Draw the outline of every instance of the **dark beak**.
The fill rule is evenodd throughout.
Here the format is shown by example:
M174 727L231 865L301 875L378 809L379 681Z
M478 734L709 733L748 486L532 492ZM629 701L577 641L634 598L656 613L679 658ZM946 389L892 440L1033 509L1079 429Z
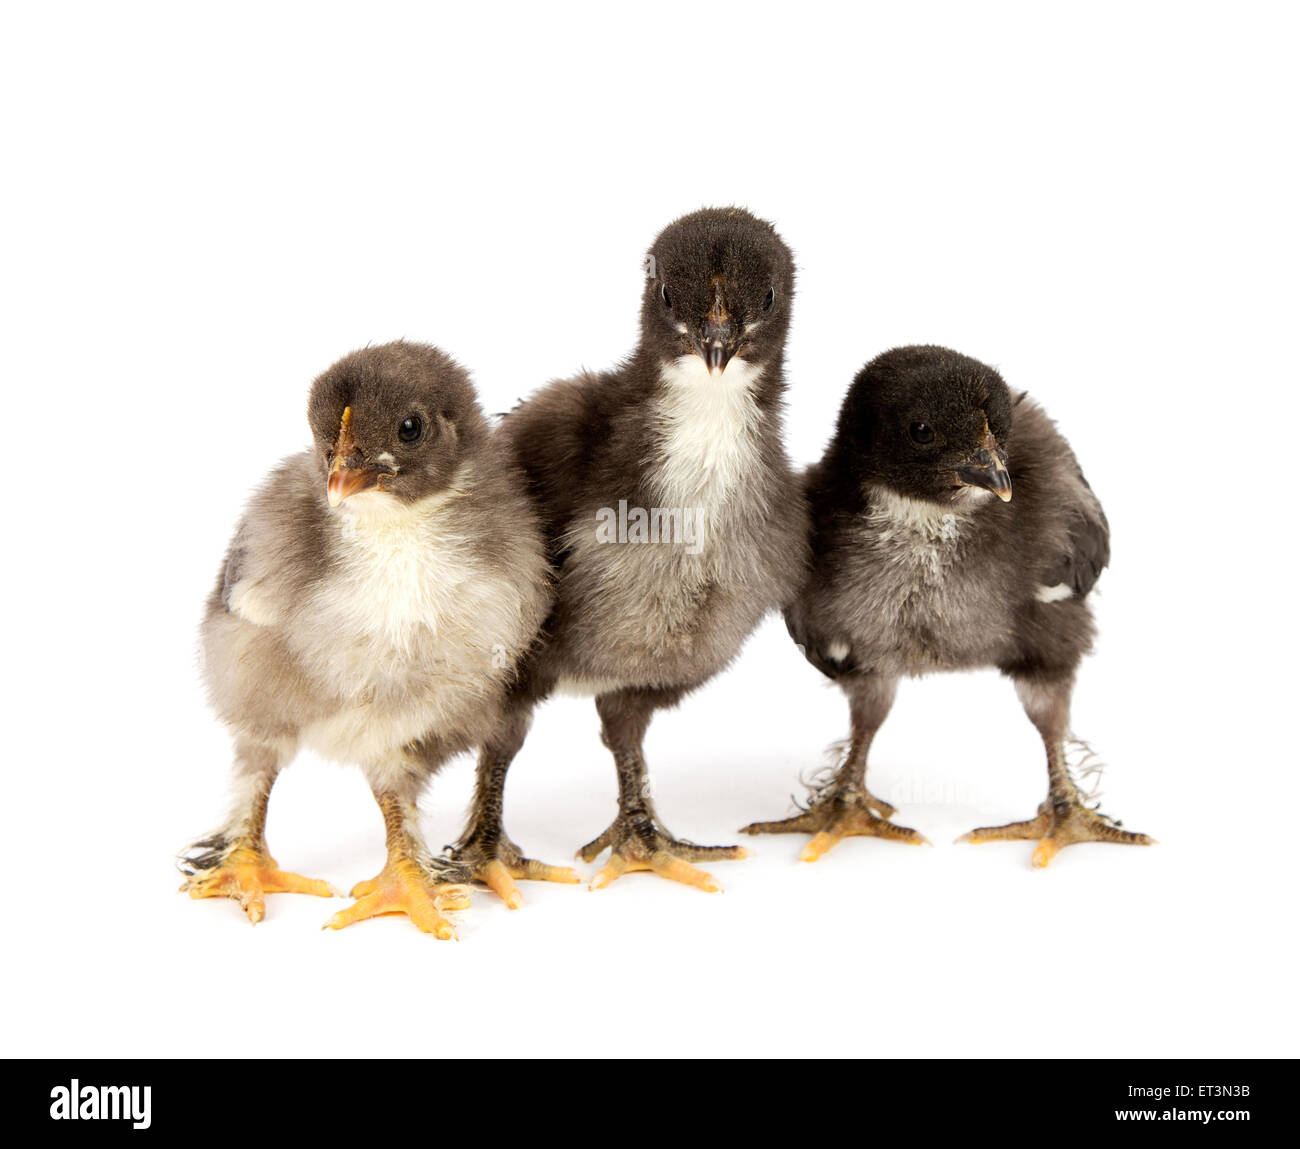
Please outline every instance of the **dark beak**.
M705 326L700 339L695 344L696 352L705 362L711 375L723 373L735 352L734 335L729 325L717 325L710 323Z
M737 344L736 327L729 314L725 296L725 288L722 277L718 276L713 281L714 297L712 306L700 331L698 339L693 340L694 350L705 362L711 375L722 373L735 353Z
M956 475L963 484L989 490L1005 503L1012 499L1012 487L1004 453L986 424L982 444L968 463L956 469Z
M344 410L327 482L327 499L331 507L336 507L345 499L362 491L377 488L384 472L362 464L351 431L352 408L348 407Z

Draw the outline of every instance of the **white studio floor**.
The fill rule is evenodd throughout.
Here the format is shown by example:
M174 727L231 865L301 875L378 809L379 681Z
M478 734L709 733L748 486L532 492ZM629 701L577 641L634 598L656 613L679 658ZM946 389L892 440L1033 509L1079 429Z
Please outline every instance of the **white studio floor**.
M1277 1028L1294 924L1275 886L1286 860L1266 802L1245 800L1221 823L1213 786L1230 784L1184 732L1165 744L1126 709L1118 678L1093 659L1080 703L1095 741L1114 748L1105 780L1106 807L1162 841L1151 849L1090 845L1066 849L1045 873L1029 869L1029 843L956 846L951 841L971 826L1030 815L1042 795L1040 748L1008 685L989 675L911 682L877 744L876 788L936 844L929 850L864 839L847 841L813 866L796 860L802 836L738 839L733 829L751 818L783 813L798 769L819 764L822 745L843 720L839 698L797 662L776 624L757 636L739 669L657 723L650 739L658 801L674 832L706 842L743 841L755 856L715 867L726 892L711 896L645 875L629 875L607 890L526 884L526 907L511 913L486 890L457 918L461 941L438 943L397 917L360 924L338 934L318 929L338 903L287 895L270 898L267 921L250 928L232 903L194 902L176 891L165 853L221 809L220 739L198 729L185 763L140 810L107 879L56 911L45 901L34 911L41 933L15 958L32 985L60 989L17 997L13 1030L26 1054L186 1056L199 1034L208 1055L244 1055L248 1029L229 1024L233 1013L250 1015L262 1054L289 1055L498 1055L503 1034L516 1055L588 1056L618 1041L617 1027L639 1017L636 1045L647 1057L687 1048L718 1055L1218 1056L1285 1052L1291 1039ZM613 776L586 701L560 698L543 711L510 784L507 813L512 834L538 857L557 862L604 826L613 809ZM359 772L304 759L282 778L271 809L270 843L282 864L347 888L382 864L382 827ZM425 824L433 844L452 840L469 797L472 763L462 759L434 783ZM92 806L121 801L108 777L94 784Z

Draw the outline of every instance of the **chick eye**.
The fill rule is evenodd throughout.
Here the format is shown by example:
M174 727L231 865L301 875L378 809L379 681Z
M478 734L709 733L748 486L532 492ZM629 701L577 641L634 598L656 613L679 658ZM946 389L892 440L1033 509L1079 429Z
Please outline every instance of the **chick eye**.
M399 424L398 436L401 441L409 444L417 442L423 434L423 422L417 415L409 415Z
M774 287L769 287L762 304L762 310L765 312L770 310L773 305L775 297Z
M660 290L660 295L664 305L671 308L672 305L670 296L666 286L666 284L661 283Z
M934 431L927 423L917 421L911 424L909 429L911 437L914 441L920 444L927 444L933 441L934 437Z

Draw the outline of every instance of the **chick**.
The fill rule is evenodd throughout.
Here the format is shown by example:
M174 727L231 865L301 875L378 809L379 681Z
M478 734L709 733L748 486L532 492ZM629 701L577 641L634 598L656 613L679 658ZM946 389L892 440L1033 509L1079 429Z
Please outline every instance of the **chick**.
M794 283L792 254L771 225L738 208L701 210L680 218L659 234L648 254L639 346L613 370L553 383L510 413L502 426L543 521L557 582L555 606L511 700L506 719L480 754L478 794L470 823L454 857L494 856L501 838L500 795L508 767L524 741L533 707L557 688L594 695L605 745L614 757L619 783L618 814L609 828L578 852L588 862L609 847L611 857L591 882L598 889L630 870L645 870L710 891L720 887L695 861L743 857L739 846L702 846L673 837L659 821L650 796L642 742L651 718L727 667L765 614L784 605L802 580L806 561L806 513L782 444L783 357Z
M550 587L543 542L519 474L482 414L466 371L435 347L398 342L354 352L323 373L312 386L308 411L315 447L283 461L249 502L207 606L202 632L206 683L212 704L235 737L235 798L232 813L222 829L192 846L181 862L192 897L234 897L253 923L263 919L268 892L334 893L326 883L281 871L268 852L264 831L268 799L277 774L302 747L362 768L381 809L387 835L387 862L380 874L351 891L357 902L328 920L333 929L383 913L404 913L424 932L455 936L444 910L469 904L449 865L434 858L419 834L416 801L426 781L449 758L478 744L497 727L502 700L550 605Z
M750 824L746 833L810 832L802 858L813 862L845 836L864 835L923 844L920 834L888 821L896 811L866 788L867 754L873 738L889 712L900 676L994 666L1010 677L1047 750L1049 794L1033 820L971 831L963 840L1039 839L1032 864L1044 867L1062 846L1085 840L1150 845L1152 838L1128 830L1085 804L1065 765L1070 699L1078 665L1094 639L1094 623L1087 597L1109 559L1108 523L1069 446L1042 410L1022 393L1014 397L996 370L940 347L905 347L882 354L858 374L843 406L835 434L822 460L805 475L805 490L812 517L812 568L806 587L785 613L788 629L808 660L843 689L850 704L851 735L842 765L805 812L783 821Z

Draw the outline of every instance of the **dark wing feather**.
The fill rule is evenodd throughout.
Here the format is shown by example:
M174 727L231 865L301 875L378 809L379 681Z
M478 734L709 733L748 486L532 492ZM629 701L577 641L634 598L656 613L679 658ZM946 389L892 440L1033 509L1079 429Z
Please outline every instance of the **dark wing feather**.
M829 679L836 680L859 671L852 650L840 661L831 660L828 653L829 641L813 622L809 599L815 588L832 578L841 536L847 521L851 524L861 511L861 484L855 472L837 458L836 463L824 460L809 467L800 478L807 506L810 526L811 569L805 586L783 613L790 635L808 661Z
M1084 597L1093 589L1110 558L1109 524L1102 508L1076 461L1071 457L1071 478L1077 480L1077 497L1068 508L1067 548L1042 576L1042 585L1050 587L1065 583L1079 597Z
M827 644L823 636L814 631L810 625L806 610L802 609L800 603L786 609L784 616L788 632L808 662L830 679L835 680L855 671L857 667L851 651L842 661L837 662L830 659L827 653Z

